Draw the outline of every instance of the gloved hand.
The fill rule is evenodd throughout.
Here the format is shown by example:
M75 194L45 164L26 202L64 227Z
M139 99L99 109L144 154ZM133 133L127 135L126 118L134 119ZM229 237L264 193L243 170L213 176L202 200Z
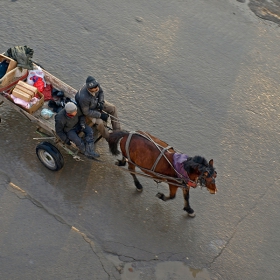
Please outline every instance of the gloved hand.
M100 117L103 121L107 122L109 116L107 115L109 114L103 113L102 112Z
M65 144L70 145L71 145L70 139L66 139L68 140L65 140Z
M98 102L97 107L96 108L101 111L102 111L104 107L104 103L102 102Z

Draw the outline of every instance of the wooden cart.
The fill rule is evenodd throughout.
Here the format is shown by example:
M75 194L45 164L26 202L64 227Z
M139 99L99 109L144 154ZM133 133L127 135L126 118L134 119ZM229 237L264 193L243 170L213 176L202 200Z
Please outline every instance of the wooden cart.
M10 96L11 91L20 80L26 80L28 72L25 68L21 76L14 77L15 69L13 73L9 72L8 77L5 78L5 87L0 88L0 103L6 102L8 104L15 110L24 116L31 122L37 125L37 132L42 136L39 138L33 138L37 140L39 139L46 140L37 145L36 149L36 153L39 159L44 166L53 171L58 171L64 166L64 162L62 154L56 146L60 146L77 161L81 161L82 159L79 154L78 148L73 144L70 146L65 145L57 136L55 132L55 125L54 114L50 119L46 119L41 116L41 110L48 107L48 101L43 101L40 108L35 111L31 110L27 110L19 105L15 104ZM68 85L53 75L43 69L44 74L44 78L47 84L51 84L53 88L64 92L64 96L73 100L77 90ZM96 143L101 138L96 129L93 126L95 141Z

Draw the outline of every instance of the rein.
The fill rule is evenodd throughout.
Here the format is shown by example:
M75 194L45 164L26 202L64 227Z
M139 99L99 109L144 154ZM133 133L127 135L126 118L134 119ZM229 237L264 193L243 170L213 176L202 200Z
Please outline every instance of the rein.
M183 189L187 188L189 189L190 188L182 179L178 178L176 178L160 174L161 173L154 172L150 170L139 166L132 162L127 159L128 162L132 164L136 167L142 170L144 170L151 173L157 177L162 177L156 179L152 176L147 174L134 171L132 171L123 168L123 170L132 174L138 175L144 177L152 179L158 184L159 183L164 182L168 184L170 183L173 185ZM203 174L202 174L198 177L197 182L195 182L191 180L189 181L195 184L198 182L200 187L206 187L204 181L205 183L205 179L201 178L203 177Z
M165 155L164 153L170 149L173 148L175 152L177 152L183 154L183 152L176 150L171 146L163 147L154 142L154 141L149 135L144 132L141 134L134 131L131 131L127 139L125 147L126 152L127 156L127 161L132 164L136 167L151 173L158 177L162 177L164 179L157 179L161 182L165 182L168 183L168 179L172 181L173 181L177 182L172 184L181 188L191 188L187 184L183 179L166 176L161 174L154 171L158 163L162 156L163 156L179 177L182 176L174 167ZM136 134L141 136L145 138L151 142L157 147L160 152L160 153L151 170L146 169L139 166L132 162L130 158L129 152L128 150L130 141L133 134ZM196 181L194 181L189 179L189 181L193 186L194 188L199 184L201 188L206 186L205 182L206 182L203 172L202 172L200 176L199 175ZM129 126L129 124L110 114L102 110L102 112L103 112L109 115L111 119L115 122L122 123ZM149 175L131 171L124 169L126 171L130 172L130 173L150 178L156 181L153 177ZM159 150L161 146L162 150Z
M123 170L132 174L133 174L148 178L153 179L157 184L163 182L168 183L166 184L172 183L172 185L176 186L183 189L188 188L189 188L182 180L160 174L160 173L153 172L147 169L141 167L132 162L128 162L130 163L134 165L134 166L138 168L149 172L153 174L157 177L162 177L156 179L152 176L147 174L129 170L124 168L123 169ZM170 181L174 181L175 182L170 182Z

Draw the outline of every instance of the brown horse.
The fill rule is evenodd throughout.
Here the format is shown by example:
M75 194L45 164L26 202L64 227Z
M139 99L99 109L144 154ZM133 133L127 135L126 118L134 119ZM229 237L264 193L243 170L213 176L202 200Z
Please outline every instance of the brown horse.
M157 181L163 181L168 183L169 187L169 196L166 196L162 193L158 193L156 196L164 201L175 198L178 187L182 188L184 199L184 209L191 218L195 216L194 210L190 207L189 200L189 191L190 187L196 187L198 182L202 186L204 186L213 194L217 192L215 181L217 174L213 165L213 159L207 162L206 159L200 156L189 157L183 154L174 152L176 151L163 141L145 132L140 131L134 132L120 131L116 131L110 134L108 142L110 150L113 155L119 155L118 144L120 139L120 147L123 157L122 159L115 163L119 166L124 166L128 160L128 169L132 176L137 190L142 191L142 186L136 176L137 172L134 171L136 167L143 171L145 175L152 178Z

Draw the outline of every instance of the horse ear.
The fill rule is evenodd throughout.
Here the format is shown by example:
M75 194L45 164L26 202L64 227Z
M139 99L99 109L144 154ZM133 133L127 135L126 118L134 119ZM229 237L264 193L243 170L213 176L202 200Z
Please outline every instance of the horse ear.
M209 162L209 166L212 166L213 168L213 163L214 165L213 160L212 158Z

